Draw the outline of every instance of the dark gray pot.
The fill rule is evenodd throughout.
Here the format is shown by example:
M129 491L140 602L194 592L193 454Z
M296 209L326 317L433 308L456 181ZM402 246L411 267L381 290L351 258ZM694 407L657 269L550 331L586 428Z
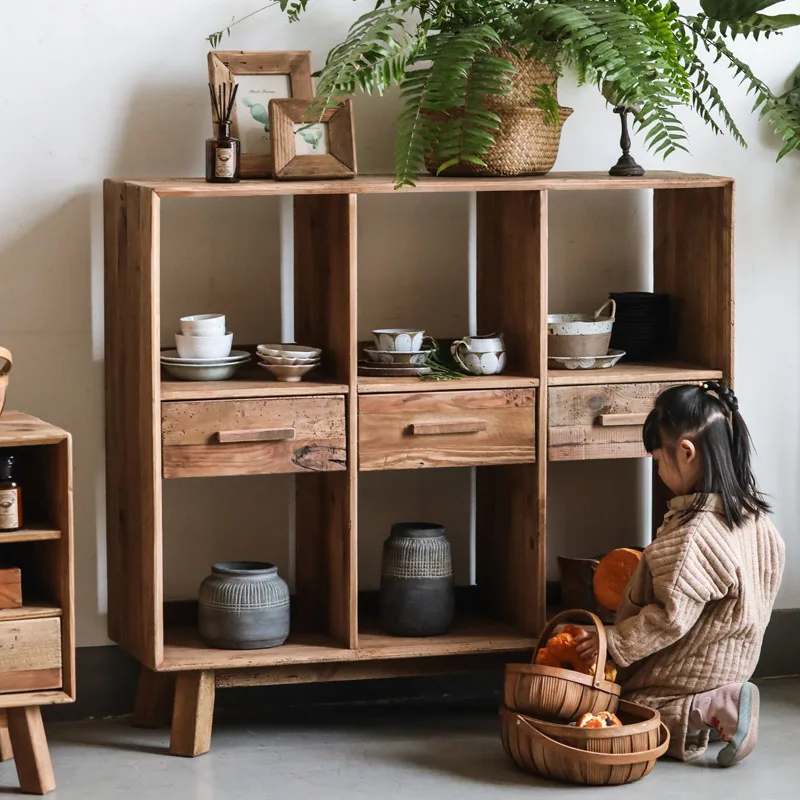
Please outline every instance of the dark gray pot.
M392 526L391 536L384 542L380 598L382 627L387 633L397 636L420 637L440 635L446 632L452 622L454 614L454 589L451 550L442 526L429 523L399 523Z
M288 636L290 627L290 602L288 586L278 575L277 566L264 562L224 562L213 565L211 574L201 583L199 601L199 630L201 638L210 646L227 649L259 649L275 647L284 643Z

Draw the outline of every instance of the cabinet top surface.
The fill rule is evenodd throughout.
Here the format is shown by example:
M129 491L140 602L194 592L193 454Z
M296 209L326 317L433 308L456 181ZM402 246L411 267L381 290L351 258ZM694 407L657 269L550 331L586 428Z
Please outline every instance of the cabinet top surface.
M223 197L331 194L370 194L493 191L586 190L704 188L723 187L732 183L733 179L729 177L667 171L650 171L645 176L637 178L611 177L605 172L574 172L552 173L542 176L511 178L438 178L420 175L416 186L395 190L393 177L389 175L362 175L350 180L318 180L300 181L244 180L236 184L212 184L200 178L172 178L111 181L151 191L162 197Z
M67 432L35 417L15 411L6 411L0 417L0 446L8 446L38 444L48 444L60 442L69 436Z

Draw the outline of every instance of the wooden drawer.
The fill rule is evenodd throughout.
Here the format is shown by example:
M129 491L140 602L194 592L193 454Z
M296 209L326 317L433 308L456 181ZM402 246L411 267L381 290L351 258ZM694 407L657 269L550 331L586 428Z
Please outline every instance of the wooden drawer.
M165 478L341 471L346 469L346 442L345 401L343 396L304 396L300 397L248 400L217 400L162 403L163 474Z
M49 618L0 622L0 693L22 692L61 688L62 684L61 619L56 617Z
M359 468L363 470L401 469L490 465L535 461L535 389L511 389L510 390L444 391L360 396L359 401Z
M656 396L674 383L642 383L587 386L573 386L553 387L549 389L549 416L548 449L549 459L555 461L642 457L647 455L642 443L642 427L647 415L653 407Z

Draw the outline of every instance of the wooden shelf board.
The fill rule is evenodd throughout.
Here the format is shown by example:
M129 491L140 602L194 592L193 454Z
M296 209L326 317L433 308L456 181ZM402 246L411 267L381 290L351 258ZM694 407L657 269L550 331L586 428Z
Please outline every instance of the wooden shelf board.
M550 173L544 176L511 178L436 178L421 174L415 186L395 190L393 175L361 175L351 180L318 180L300 181L246 180L236 184L210 184L199 178L181 178L126 181L131 185L155 191L160 197L243 197L322 194L390 194L397 192L406 193L469 192L475 191L598 190L721 187L732 183L732 178L670 171L648 171L646 176L639 178L610 177L606 172L576 172Z
M62 616L62 608L49 604L33 602L25 604L21 608L0 610L0 622L57 617Z
M363 376L358 376L358 394L425 392L436 391L481 390L523 388L530 388L539 386L539 380L535 378L510 375L495 375L497 376L467 377L457 380L444 380L440 381L422 380L416 377L386 378Z
M684 381L688 382L717 379L722 377L722 371L675 363L640 364L623 362L613 368L598 370L548 370L548 385L552 386L630 383L676 382Z
M68 438L68 433L35 417L15 411L4 411L0 417L0 447L57 444Z
M273 380L251 379L246 378L236 380L204 382L161 380L161 401L265 398L291 396L310 396L348 394L347 384L310 380L305 380L298 383L286 383Z
M8 693L0 694L0 708L16 708L21 707L71 703L75 700L74 696L63 690L58 689L54 690L47 690L27 692Z
M37 526L36 525L10 532L0 532L0 544L9 543L56 540L61 538L61 531L50 528L46 526Z

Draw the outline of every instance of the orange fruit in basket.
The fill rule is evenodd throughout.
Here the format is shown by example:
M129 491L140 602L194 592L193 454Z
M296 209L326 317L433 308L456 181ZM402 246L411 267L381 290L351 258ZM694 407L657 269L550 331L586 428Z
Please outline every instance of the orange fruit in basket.
M547 641L546 646L538 651L536 658L536 664L542 666L548 666L574 670L589 675L591 665L581 659L576 650L578 642L576 638L581 632L581 628L572 624L567 624L556 634Z
M584 714L576 723L577 727L582 728L620 727L622 723L616 715L610 712L602 711L595 715L590 713Z
M601 559L596 568L593 579L593 587L595 598L600 605L612 611L616 611L620 606L625 589L630 579L641 561L642 553L636 550L625 548L620 548L613 551Z

